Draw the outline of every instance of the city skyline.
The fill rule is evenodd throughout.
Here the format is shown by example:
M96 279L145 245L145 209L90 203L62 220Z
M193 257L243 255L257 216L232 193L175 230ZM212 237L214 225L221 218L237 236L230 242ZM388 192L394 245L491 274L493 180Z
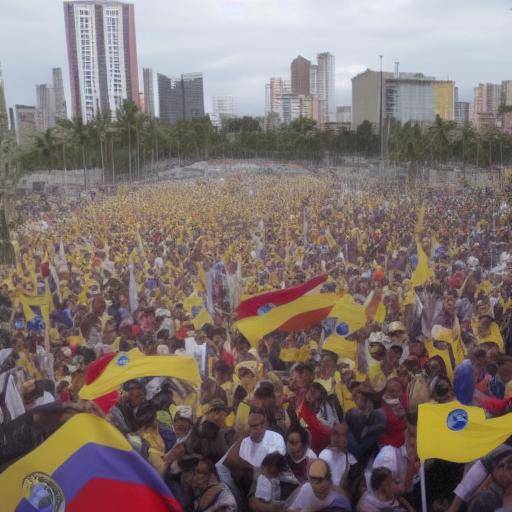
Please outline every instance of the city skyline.
M263 115L265 101L262 84L271 76L286 76L291 60L300 54L313 57L320 47L336 57L336 106L348 104L351 96L350 79L365 69L377 67L377 53L384 53L384 68L391 72L395 60L400 61L402 68L457 82L460 100L471 101L473 89L481 82L500 82L508 77L507 31L512 19L508 3L500 0L484 6L474 0L445 3L433 0L426 5L416 0L395 0L388 2L324 1L321 7L307 0L298 0L290 12L290 2L275 4L265 0L257 3L245 0L208 2L199 1L170 3L157 0L150 3L135 0L136 23L139 69L139 86L142 91L142 67L170 75L178 74L183 68L202 71L205 78L205 105L211 105L211 96L229 94L238 96L240 114ZM27 0L22 3L4 2L0 24L0 59L3 63L8 107L16 103L34 104L33 85L43 82L44 69L55 67L67 68L64 25L61 0L46 0L44 10L33 0ZM66 99L70 102L68 77L65 76ZM19 34L29 30L31 38L20 38Z

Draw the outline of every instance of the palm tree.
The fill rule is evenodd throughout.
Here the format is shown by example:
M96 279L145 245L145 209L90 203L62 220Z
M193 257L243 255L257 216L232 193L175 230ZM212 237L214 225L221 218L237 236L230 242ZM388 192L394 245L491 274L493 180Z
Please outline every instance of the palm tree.
M131 183L133 178L132 165L132 134L134 130L137 130L137 115L139 111L137 106L133 101L125 100L117 113L118 126L125 131L127 135L128 151L128 161L129 179Z
M92 123L92 133L93 137L99 141L102 173L102 184L105 185L105 149L107 134L111 124L111 116L109 111L104 113L98 113L94 119Z
M90 126L84 124L81 117L77 117L72 120L62 119L58 119L58 125L69 132L71 141L80 148L83 172L84 184L84 188L87 189L87 160L86 156L87 146L90 140Z
M35 145L36 150L40 153L46 163L46 167L48 171L49 171L55 167L53 165L54 157L57 147L57 140L55 136L55 130L52 128L48 128L47 130L41 133L37 133L34 137Z

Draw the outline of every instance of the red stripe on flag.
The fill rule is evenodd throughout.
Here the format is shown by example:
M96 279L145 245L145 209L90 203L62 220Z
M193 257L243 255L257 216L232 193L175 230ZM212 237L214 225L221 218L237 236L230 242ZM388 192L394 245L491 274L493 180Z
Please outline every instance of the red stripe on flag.
M149 487L139 484L134 484L117 480L94 478L75 496L71 503L66 503L66 512L89 512L98 511L121 512L139 512L143 511L160 512L183 512L181 505L175 498L168 496L161 496Z
M291 318L282 325L279 329L279 331L286 332L290 332L297 331L310 328L321 323L329 314L333 307L331 307L321 309L305 312Z
M281 290L270 291L250 298L240 303L237 309L237 316L239 320L248 317L257 315L259 308L267 304L272 304L278 306L288 303L299 298L323 283L327 280L327 275L320 275L302 284L291 287Z

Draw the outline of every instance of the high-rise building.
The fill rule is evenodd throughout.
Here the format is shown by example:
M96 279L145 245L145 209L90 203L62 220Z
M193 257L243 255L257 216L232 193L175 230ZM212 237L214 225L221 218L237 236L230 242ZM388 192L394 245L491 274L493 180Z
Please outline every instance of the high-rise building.
M54 89L47 84L36 85L36 128L41 131L45 131L50 128L55 126L56 113Z
M65 97L63 81L62 72L61 68L52 68L53 89L55 108L55 119L67 119L67 106Z
M237 116L236 101L234 97L235 96L226 96L212 96L212 115L211 120L214 125L220 128L225 120L233 118Z
M470 102L458 101L455 104L455 120L457 124L463 125L469 122L470 106Z
M392 118L403 123L409 122L432 123L437 115L448 120L454 120L455 87L452 81L438 81L433 77L426 76L421 73L382 72L382 97L380 97L381 83L380 73L369 69L352 79L352 126L355 130L365 119L371 122L375 130L379 129L380 109L382 104L383 120Z
M283 123L288 124L300 117L301 112L300 97L296 95L290 93L286 93L282 95L281 100L283 116Z
M271 77L269 82L266 86L265 90L266 94L266 106L265 108L266 114L271 113L276 113L279 117L279 118L282 123L284 118L283 113L282 95L287 94L291 94L291 86L290 81L280 77Z
M110 112L113 118L125 99L138 102L139 96L138 73L134 14L134 5L117 1L103 0L80 0L78 1L64 1L64 8L73 116L82 118L85 123L91 121L98 112Z
M318 96L318 65L314 65L312 63L310 66L310 94L314 96Z
M0 142L9 129L7 110L5 94L5 90L1 67L0 65Z
M294 95L310 95L310 68L311 64L309 60L299 55L299 56L292 61L291 66L291 90Z
M455 86L453 81L437 81L437 80L432 83L434 96L434 114L439 116L445 120L453 121L455 116Z
M203 78L202 73L194 73L182 74L180 78L171 78L159 73L157 76L159 101L160 118L162 122L173 124L182 120L190 120L196 118L204 117L204 101Z
M493 127L497 125L498 121L500 105L502 104L502 85L489 83L482 84L481 82L474 90L474 98L472 112L472 117L471 121L478 127Z
M502 105L507 106L512 106L512 80L511 80L502 81L501 87L502 89L502 99L501 101Z
M155 117L155 106L154 83L154 79L153 70L148 68L143 68L143 76L144 98L144 112L152 118Z
M18 144L22 144L30 140L36 131L36 106L17 105L15 107L15 114L16 136Z
M318 54L317 59L318 70L317 73L317 84L319 112L319 122L322 124L336 121L335 90L335 59L333 55L327 52Z

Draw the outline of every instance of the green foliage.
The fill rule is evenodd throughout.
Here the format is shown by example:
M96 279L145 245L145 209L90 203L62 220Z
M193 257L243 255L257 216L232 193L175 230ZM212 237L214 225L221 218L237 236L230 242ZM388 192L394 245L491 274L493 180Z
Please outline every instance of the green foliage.
M216 129L208 117L167 125L140 112L135 102L125 101L113 121L110 113L100 114L86 126L80 119L59 121L57 127L38 134L24 147L8 148L10 166L25 171L45 169L83 169L86 184L88 168L102 168L106 182L121 175L131 179L138 179L149 174L159 161L177 160L183 162L209 158L267 158L289 160L323 161L328 157L359 155L369 157L378 157L380 153L380 139L369 121L365 121L355 130L321 130L312 119L300 118L287 125L280 124L275 114L269 114L264 120L248 116L225 120L221 129ZM472 125L460 126L437 117L433 125L403 124L390 119L385 125L385 157L414 171L421 165L438 165L448 163L463 163L484 166L512 162L512 136L495 129L477 131ZM0 164L3 152L0 146Z

